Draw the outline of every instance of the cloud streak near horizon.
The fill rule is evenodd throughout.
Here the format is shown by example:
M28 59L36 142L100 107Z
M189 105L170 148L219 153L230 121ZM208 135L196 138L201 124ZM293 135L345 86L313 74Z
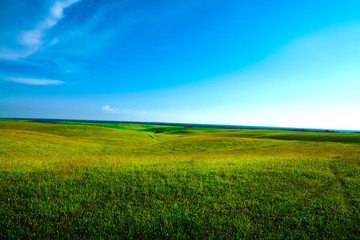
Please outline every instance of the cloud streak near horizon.
M58 80L38 79L28 78L27 78L9 77L5 78L3 78L3 80L12 82L25 84L30 85L57 85L62 84L65 82Z

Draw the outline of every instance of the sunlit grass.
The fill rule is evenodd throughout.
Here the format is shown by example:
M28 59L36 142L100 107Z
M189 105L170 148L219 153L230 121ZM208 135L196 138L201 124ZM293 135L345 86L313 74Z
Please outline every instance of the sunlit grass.
M131 124L120 124L92 126L83 125L0 121L0 238L8 239L79 238L111 238L202 239L206 238L221 239L231 238L304 239L360 239L360 134L284 132L253 130L202 130L192 128L151 126Z

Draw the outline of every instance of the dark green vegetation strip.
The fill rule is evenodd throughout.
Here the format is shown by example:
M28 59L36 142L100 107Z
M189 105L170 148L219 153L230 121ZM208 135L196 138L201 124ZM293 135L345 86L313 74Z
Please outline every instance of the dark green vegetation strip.
M156 133L172 133L176 134L178 133L189 134L193 130L203 130L209 132L214 132L218 137L221 133L225 136L258 138L264 138L282 140L313 141L324 142L332 142L355 143L360 143L360 134L331 132L304 132L290 131L268 130L248 130L244 129L226 130L215 128L186 127L180 126L164 126L144 124L116 123L88 122L50 122L53 124L58 124L81 125L105 127L120 129L126 129ZM35 120L31 122L42 122Z
M125 124L90 126L86 123L77 124L0 121L0 239L69 239L76 238L99 239L103 238L134 239L360 239L360 147L357 134L285 132L246 130L197 129L180 127Z

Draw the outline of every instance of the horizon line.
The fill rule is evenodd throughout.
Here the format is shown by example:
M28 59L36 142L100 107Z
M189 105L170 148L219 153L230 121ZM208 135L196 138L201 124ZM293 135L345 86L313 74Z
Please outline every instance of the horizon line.
M360 130L346 129L317 128L290 127L270 126L260 126L248 125L220 124L198 123L190 123L168 122L154 122L132 121L108 120L100 120L78 119L69 119L47 118L20 118L4 117L0 117L0 119L15 120L33 120L37 121L60 122L66 121L73 122L91 122L114 123L132 123L136 124L159 125L163 125L195 127L212 128L227 129L249 129L262 130L295 131L322 132L347 133L360 133Z

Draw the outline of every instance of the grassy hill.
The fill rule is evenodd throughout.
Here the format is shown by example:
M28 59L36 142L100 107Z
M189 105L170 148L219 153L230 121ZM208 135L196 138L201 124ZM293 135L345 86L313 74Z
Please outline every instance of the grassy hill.
M101 238L134 239L229 239L360 239L360 134L340 133L321 133L255 130L231 130L121 123L39 122L29 121L0 121L0 239L84 238L97 239Z

